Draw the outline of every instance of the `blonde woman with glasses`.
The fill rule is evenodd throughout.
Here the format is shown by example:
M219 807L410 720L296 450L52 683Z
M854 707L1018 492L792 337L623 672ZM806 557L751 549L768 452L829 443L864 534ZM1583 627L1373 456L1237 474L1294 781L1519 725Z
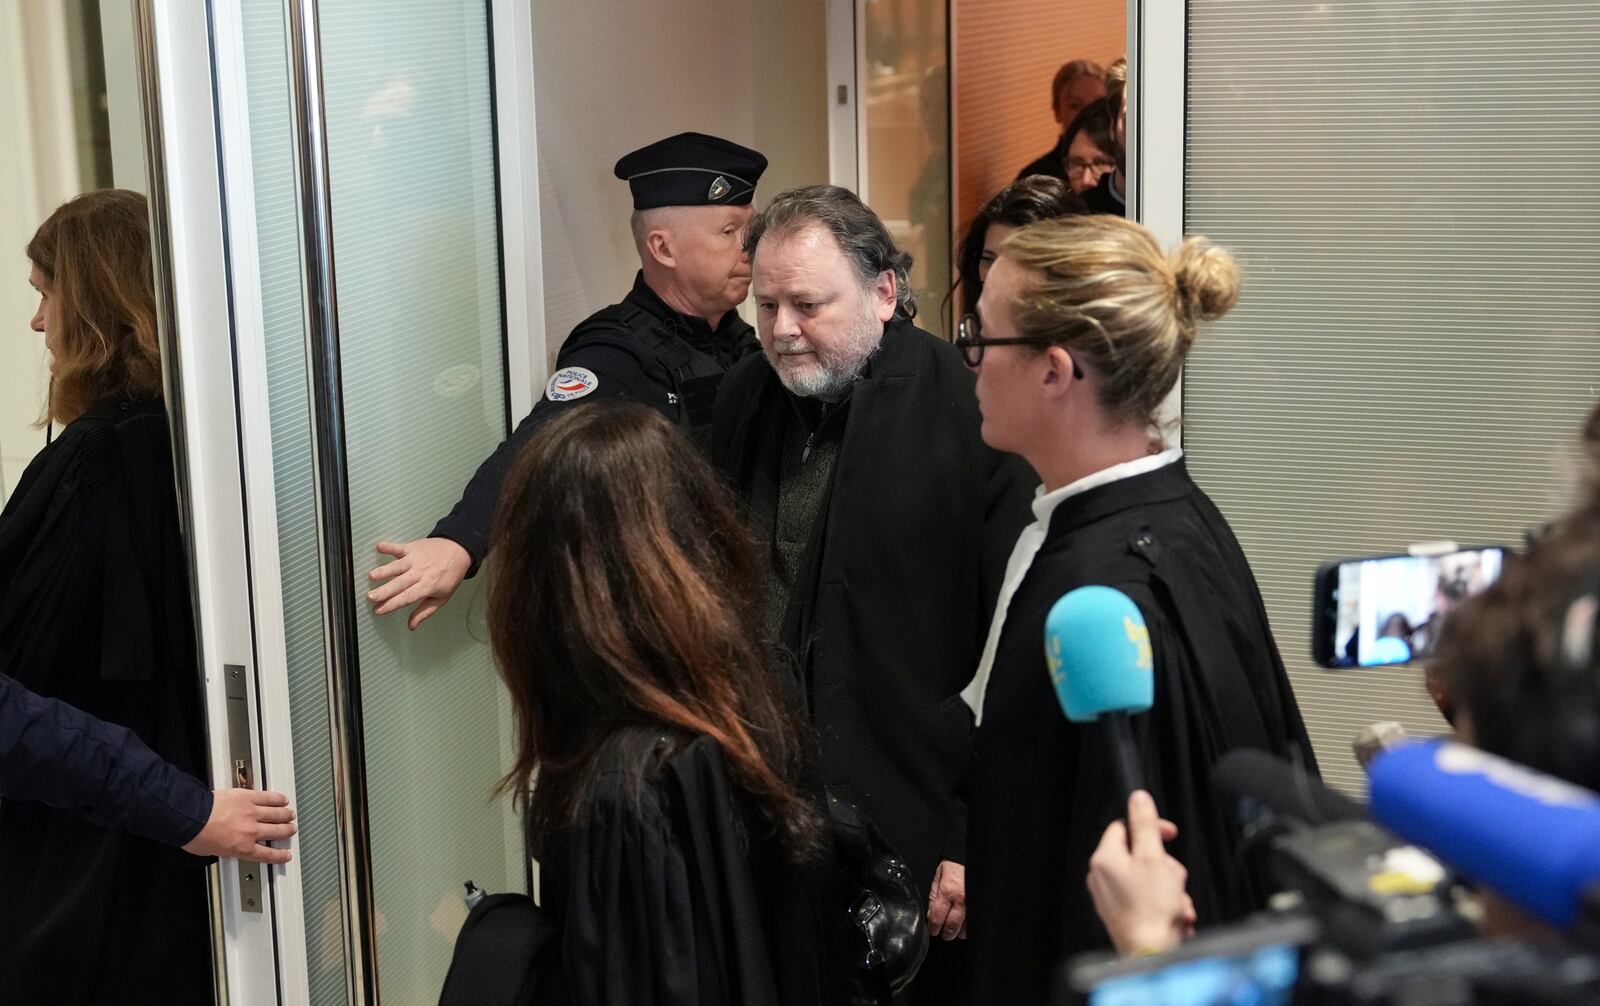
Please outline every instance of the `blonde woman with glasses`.
M1137 604L1148 628L1155 669L1154 707L1131 720L1143 777L1162 815L1178 825L1170 851L1188 870L1189 923L1222 923L1260 906L1266 890L1239 867L1237 828L1209 785L1210 766L1227 750L1247 746L1301 759L1314 770L1309 743L1248 562L1222 514L1190 477L1180 449L1162 447L1156 420L1202 323L1225 314L1238 298L1238 271L1229 254L1202 238L1191 238L1169 256L1144 228L1115 217L1080 215L1025 226L1006 241L958 342L975 373L983 437L990 446L1020 454L1043 479L1033 505L1035 518L1016 543L977 674L964 694L979 719L970 783L968 917L976 1001L1044 1003L1056 962L1066 954L1109 945L1083 879L1103 831L1126 810L1128 795L1117 790L1104 728L1067 722L1057 705L1043 647L1046 613L1069 590L1096 583L1121 590Z

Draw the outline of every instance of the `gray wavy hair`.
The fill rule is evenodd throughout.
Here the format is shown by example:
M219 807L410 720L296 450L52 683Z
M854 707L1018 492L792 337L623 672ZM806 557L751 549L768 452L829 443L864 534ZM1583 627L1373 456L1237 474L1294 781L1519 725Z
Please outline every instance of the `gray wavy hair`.
M876 213L847 188L831 185L815 185L784 191L752 218L746 230L744 245L747 254L753 261L759 241L770 232L775 237L790 236L810 226L821 226L831 233L845 252L862 287L869 289L883 271L894 272L896 287L896 316L909 320L916 317L916 300L908 278L914 257L896 246L888 230Z

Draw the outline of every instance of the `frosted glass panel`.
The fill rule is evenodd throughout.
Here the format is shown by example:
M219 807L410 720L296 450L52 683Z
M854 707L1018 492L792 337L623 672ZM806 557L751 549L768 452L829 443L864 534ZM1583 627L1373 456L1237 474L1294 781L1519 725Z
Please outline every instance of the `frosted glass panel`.
M320 8L351 513L358 572L372 566L374 542L418 538L451 506L475 468L505 434L503 335L488 11L485 2L322 0ZM380 991L385 1006L435 1003L462 918L462 881L470 878L494 891L521 885L506 804L489 799L503 764L503 696L485 643L481 579L472 582L418 632L407 632L403 614L378 620L362 602L360 661ZM365 581L351 586L364 597Z
M287 658L298 831L296 855L304 897L310 1001L313 1006L345 1003L346 986L326 679L311 436L301 290L301 260L283 2L279 0L244 0L241 10L246 66L246 79L271 432L282 607Z
M372 543L424 535L505 432L503 332L487 8L484 3L322 1L320 6L351 512L360 574L373 565ZM407 633L403 614L376 621L361 600L360 665L380 990L385 1006L435 1003L461 919L461 882L469 877L492 891L521 888L520 842L506 804L489 798L507 760L508 709L490 663L478 580L416 634ZM345 1003L346 984L317 537L294 154L283 0L243 0L250 138L263 306L293 743L310 1002L316 1006ZM364 598L366 583L340 585Z
M1312 572L1320 559L1387 551L1439 537L1475 544L1520 541L1523 532L1569 505L1577 432L1600 377L1600 197L1600 8L1590 0L1445 0L1339 3L1304 0L1190 0L1185 229L1216 239L1239 255L1246 275L1241 306L1196 345L1184 382L1185 442L1195 474L1229 517L1255 568L1325 774L1353 791L1364 785L1348 742L1366 722L1395 718L1420 734L1443 730L1415 668L1327 672L1310 665L1307 640Z

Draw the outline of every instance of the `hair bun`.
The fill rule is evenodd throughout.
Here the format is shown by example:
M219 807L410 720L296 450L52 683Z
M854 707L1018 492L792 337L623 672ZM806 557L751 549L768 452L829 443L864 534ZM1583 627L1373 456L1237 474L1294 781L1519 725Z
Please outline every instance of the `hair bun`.
M1226 314L1237 302L1240 288L1239 271L1233 256L1204 237L1190 237L1183 242L1172 260L1180 312L1192 320L1214 320Z

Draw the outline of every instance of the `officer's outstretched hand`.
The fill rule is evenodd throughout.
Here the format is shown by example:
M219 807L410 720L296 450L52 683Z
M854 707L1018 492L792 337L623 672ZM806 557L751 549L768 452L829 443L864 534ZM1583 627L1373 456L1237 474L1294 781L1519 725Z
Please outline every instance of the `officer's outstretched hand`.
M382 542L375 547L379 552L395 559L370 571L369 580L388 582L370 591L367 596L379 616L409 605L415 605L408 621L408 627L413 630L439 610L455 592L471 567L471 556L461 545L450 539L429 537L401 544Z
M291 860L291 851L271 847L265 842L285 840L295 835L294 813L284 795L278 792L236 788L214 791L212 810L203 828L183 849L193 855L229 857L257 863L282 864Z

